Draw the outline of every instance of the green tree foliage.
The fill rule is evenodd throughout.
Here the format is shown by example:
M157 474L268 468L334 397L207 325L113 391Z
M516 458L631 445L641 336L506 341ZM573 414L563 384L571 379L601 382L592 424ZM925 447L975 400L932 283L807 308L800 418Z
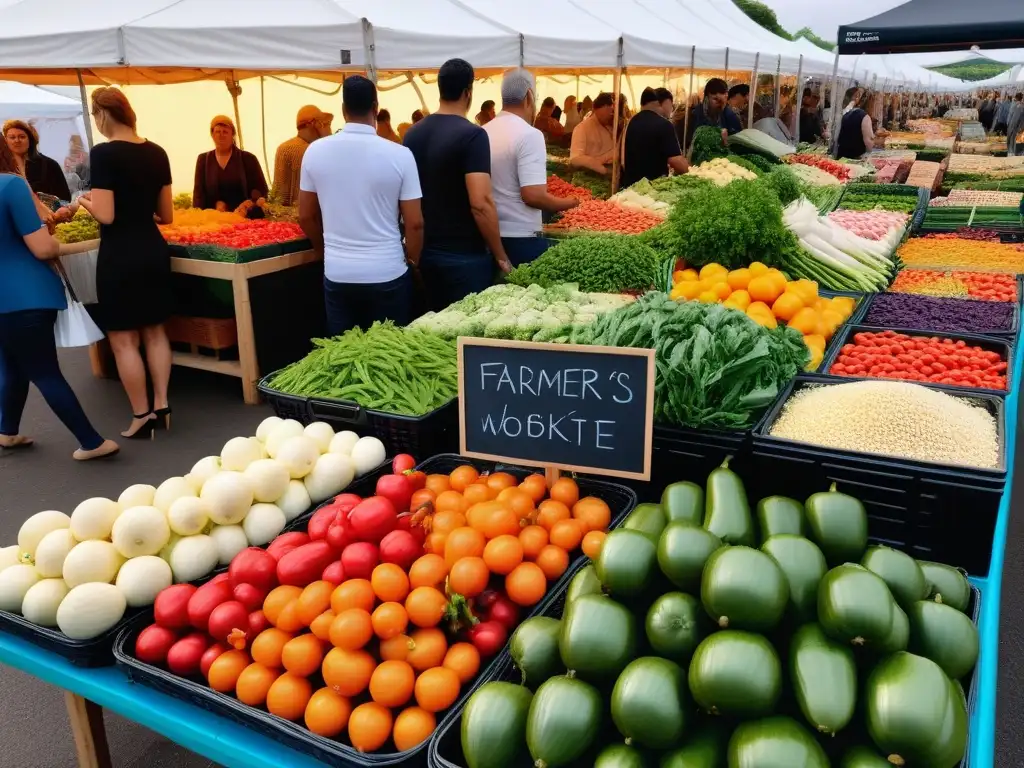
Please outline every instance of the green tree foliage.
M791 35L781 27L775 13L771 8L757 0L733 0L736 6L740 8L745 14L761 26L777 35L786 39L792 39Z
M835 44L822 38L817 35L808 27L804 27L799 30L793 35L793 39L803 38L826 51L830 52L834 52Z
M981 80L996 76L1010 69L1010 65L986 60L979 61L967 61L953 64L931 67L932 70L946 75L964 80L972 81Z

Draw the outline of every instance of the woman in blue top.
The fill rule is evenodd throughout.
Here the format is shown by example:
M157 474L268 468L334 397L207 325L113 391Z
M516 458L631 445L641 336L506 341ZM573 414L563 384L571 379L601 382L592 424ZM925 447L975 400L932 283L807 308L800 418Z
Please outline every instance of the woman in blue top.
M77 461L112 455L120 449L115 442L103 439L91 425L76 397L60 370L55 346L54 327L58 311L67 307L61 279L47 262L59 256L59 244L48 232L37 212L35 199L25 179L18 175L16 160L4 141L0 141L0 449L24 448L32 444L32 440L18 433L30 381L37 387L47 403L78 440L81 447L72 454Z

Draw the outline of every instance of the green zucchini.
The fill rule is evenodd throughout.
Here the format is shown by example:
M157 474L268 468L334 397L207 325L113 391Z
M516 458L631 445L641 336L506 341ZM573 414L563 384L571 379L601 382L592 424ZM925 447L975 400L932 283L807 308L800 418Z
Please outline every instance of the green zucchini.
M735 630L723 630L704 639L698 646L689 667L688 680L691 693L699 706L711 714L744 717L763 717L773 712L781 692L781 664L775 650L764 636Z
M728 765L733 768L829 768L829 762L822 748L808 731L791 718L779 716L740 724L733 733L728 745Z
M596 573L606 592L617 598L628 599L640 596L651 584L652 576L656 570L657 552L656 544L644 533L634 530L617 529L612 531L604 540L595 567Z
M756 508L756 516L762 543L772 536L783 534L789 534L803 536L805 527L803 506L797 500L784 496L770 496L759 501Z
M822 578L818 595L818 615L820 624L829 636L841 642L847 642L857 646L880 647L888 640L893 628L895 602L884 581L873 573L858 565L846 564L832 569Z
M858 686L856 665L851 647L829 639L818 624L806 624L795 633L791 641L789 663L790 680L800 709L809 724L820 733L833 734L845 728L853 717Z
M600 732L602 701L597 689L587 683L569 676L552 677L541 685L533 697L529 710L526 727L526 742L536 768L554 768L567 765L585 753Z
M674 662L658 657L642 657L633 661L625 668L616 681L611 698L611 715L617 729L626 739L626 743L653 749L667 749L679 743L687 729L687 710L690 705L686 677L682 668Z
M698 526L702 525L704 505L704 491L702 487L689 481L683 481L670 484L664 489L661 499L661 507L668 523L683 521Z
M818 544L831 567L847 562L859 562L867 546L867 516L863 505L858 499L837 491L834 482L827 492L815 493L806 500L805 509L810 538Z
M872 740L893 765L930 766L937 768L953 768L964 756L967 740L967 714L961 697L954 684L937 664L929 659L906 652L900 652L884 658L869 675L864 690L867 727Z
M819 584L827 569L825 558L820 549L810 540L797 535L781 534L770 537L762 546L761 550L772 557L785 575L789 591L789 611L800 624L817 620L817 597Z
M910 636L910 626L908 617L898 603L893 604L893 619L891 631L887 637L876 650L883 654L888 654L907 650Z
M510 655L522 675L522 684L534 689L551 677L563 673L565 669L559 654L560 621L550 617L539 616L526 619L516 629L512 635L509 644Z
M561 630L559 638L559 650L562 661L566 668L587 679L604 680L614 680L635 655L637 629L634 615L622 605L610 598L602 595L585 595L568 605L561 621Z
M602 585L598 578L593 564L589 564L584 567L572 578L567 589L565 602L567 606L584 594L600 594L602 591Z
M839 768L893 768L893 764L884 758L878 755L876 751L869 747L865 746L857 746L847 751L844 756L840 764Z
M860 561L863 566L877 575L885 581L893 596L905 611L917 602L926 598L929 590L929 586L917 561L906 553L884 546L870 546Z
M657 550L657 560L662 573L676 586L683 590L695 592L699 589L705 564L712 553L722 547L722 542L717 536L703 528L694 526L687 522L677 521L669 524L660 537Z
M703 527L713 533L725 543L755 546L755 541L752 519L749 504L743 483L739 476L728 467L731 457L727 457L721 466L713 469L708 478Z
M789 591L785 575L772 557L758 550L743 545L719 548L708 560L701 580L701 602L712 619L719 627L763 631L774 629L780 622L788 605Z
M532 693L524 687L504 682L488 682L481 686L468 700L461 719L461 742L467 768L516 768L523 765L528 758L525 748L525 740L527 719L533 697Z
M632 530L642 533L650 539L653 543L657 544L659 538L667 523L666 517L660 505L649 503L638 504L621 525L621 529Z
M909 650L913 653L929 658L940 666L952 680L963 679L975 667L979 652L979 640L977 627L966 615L952 607L930 601L920 601L909 609L910 633Z
M685 746L673 750L663 755L659 764L659 768L718 768L724 764L726 740L720 728L713 727L706 722L701 722L695 730L695 734L689 737Z
M642 754L632 747L624 744L613 744L604 748L597 757L593 768L646 768L647 764Z
M927 561L917 561L930 587L928 598L952 607L962 612L966 612L969 605L971 593L970 585L964 573L958 569L944 564Z
M657 598L647 613L645 624L646 636L651 647L658 655L681 664L687 664L692 656L694 650L710 627L699 601L690 595L679 592L671 592Z

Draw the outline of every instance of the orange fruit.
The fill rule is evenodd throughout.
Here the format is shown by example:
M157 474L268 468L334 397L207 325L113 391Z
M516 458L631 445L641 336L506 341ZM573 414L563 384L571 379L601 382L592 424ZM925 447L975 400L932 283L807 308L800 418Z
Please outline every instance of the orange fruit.
M463 557L482 557L486 542L486 538L482 532L472 527L465 526L449 532L445 543L444 556L449 568L458 560Z
M491 513L505 507L502 501L495 500L485 502L481 502L473 505L466 511L466 525L478 530L482 530L484 520L489 517Z
M530 560L535 559L544 546L548 545L549 537L547 529L539 525L531 525L522 529L519 535L519 540L522 546L523 555L525 559Z
M415 679L415 674L411 666L405 661L392 660L382 662L374 671L369 684L370 697L376 702L390 708L395 708L404 705L412 696Z
M492 489L498 494L502 491L509 488L515 488L519 482L516 477L509 473L503 472L496 472L486 476L485 481L488 487Z
M270 668L281 668L283 648L294 636L275 627L271 627L260 633L251 643L250 650L253 660L258 663Z
M775 301L772 305L771 309L776 318L788 322L804 307L804 303L800 296L795 292L787 290L780 296Z
M498 502L501 506L491 511L489 515L484 517L480 526L476 526L489 540L502 535L517 536L521 528L520 518L506 502Z
M364 650L348 651L338 648L334 648L329 651L324 659L321 670L326 685L342 696L351 697L357 696L365 690L376 666L374 658Z
M531 495L526 491L520 488L515 487L508 488L499 493L497 500L505 503L509 506L519 519L527 518L532 516L536 510L536 506Z
M797 312L788 323L789 327L794 329L805 335L808 335L817 333L820 317L817 311L809 307L805 307Z
M519 487L530 495L535 504L539 504L547 495L547 485L544 476L539 474L532 474L523 480Z
M540 503L539 510L536 520L537 524L550 531L553 525L559 521L569 519L571 515L570 507L559 501L550 499Z
M282 651L282 666L289 672L302 677L308 677L320 668L323 658L323 650L320 640L311 634L305 634L297 637L286 643Z
M310 625L310 629L314 636L325 642L329 641L329 636L330 626L336 615L332 610L326 610L313 620Z
M435 497L439 495L443 492L451 489L451 483L448 475L438 474L431 474L426 477L425 484L425 489L429 490L434 493Z
M328 738L333 738L342 733L347 725L353 708L347 698L328 688L322 688L313 693L306 707L304 714L305 725L313 733Z
M458 697L461 686L458 675L454 670L443 667L436 667L426 670L420 674L416 681L414 690L417 704L426 711L435 713L445 709L452 705Z
M303 590L299 587L295 586L279 586L270 591L264 601L263 608L264 614L269 622L273 625L277 627L278 618L280 614L287 605L300 598Z
M584 537L581 546L584 553L590 560L596 560L600 552L600 549L607 535L604 531L594 530L588 532Z
M581 499L572 509L572 516L583 524L586 531L597 530L606 530L611 522L611 511L607 503L600 499L592 496Z
M360 608L368 613L372 611L376 602L373 588L370 581L363 579L349 579L335 588L331 596L330 608L337 615L350 608Z
M241 673L252 663L249 655L243 651L237 650L228 650L216 658L209 668L207 677L210 687L214 690L224 693L234 692Z
M414 646L412 639L408 635L400 634L385 640L382 640L379 645L379 652L382 660L387 661L391 660L404 661L406 660Z
M751 303L751 298L748 292L744 289L732 291L734 292L723 302L724 306L736 309L745 312Z
M443 555L447 539L447 533L437 532L431 532L427 537L424 543L424 551L429 554Z
M277 627L288 632L296 633L308 626L301 618L299 612L299 600L294 600L283 607L277 618Z
M441 621L448 606L448 601L444 594L437 589L430 587L418 587L410 593L405 602L405 606L410 622L418 627L434 627Z
M248 665L239 676L236 682L235 694L241 703L254 707L260 707L264 705L270 687L280 674L279 671L254 662Z
M746 289L751 279L750 269L745 268L741 268L729 272L726 277L727 284L734 290Z
M268 691L266 699L266 707L270 713L288 720L296 721L303 717L308 703L312 695L312 687L309 681L305 678L286 672L277 678Z
M734 290L729 286L727 282L720 282L713 285L711 290L716 296L719 299L725 299L729 297Z
M420 744L430 737L436 728L436 719L433 714L419 707L409 707L401 712L395 720L392 734L396 747L400 752L408 750Z
M451 489L455 491L462 492L470 485L476 483L479 477L479 473L472 465L463 465L452 471L449 476Z
M433 491L427 488L422 488L413 492L410 501L410 510L414 512L424 507L433 507L437 494Z
M448 584L450 591L471 598L477 596L487 588L490 572L484 560L479 557L463 557L455 562L450 571Z
M414 647L409 651L406 660L415 670L422 671L439 666L443 663L448 647L446 636L441 630L434 628L416 630L411 637Z
M298 600L297 610L299 619L308 627L313 620L329 608L331 596L336 586L330 582L321 580L312 583L304 588Z
M755 261L748 266L748 269L752 277L760 276L766 274L770 269L763 263Z
M772 276L765 274L752 278L747 287L747 291L755 302L759 301L771 305L781 294L783 290Z
M479 652L471 643L461 642L451 646L445 655L442 666L456 672L461 683L464 684L471 680L479 671L481 660Z
M566 477L560 477L552 486L549 492L549 497L554 500L562 502L565 506L571 509L579 499L579 490L577 484L573 479Z
M375 702L367 702L356 707L351 713L348 723L349 738L354 748L361 752L374 752L386 743L391 733L392 725L392 715L389 709Z
M373 630L377 637L385 640L403 634L408 624L408 616L402 604L398 602L385 602L376 608L371 617Z
M448 490L439 494L435 502L435 508L437 512L444 512L448 511L453 512L465 513L470 505L466 497L454 490Z
M409 578L404 570L399 566L393 563L383 563L376 566L371 575L371 585L377 598L385 602L395 602L404 600L409 591L410 585Z
M553 544L549 544L542 549L535 561L549 581L553 581L562 575L568 567L569 561L568 553L562 548Z
M360 608L349 608L338 614L332 622L329 634L331 644L337 648L352 651L363 648L374 635L371 614Z
M435 512L431 518L431 531L437 533L446 534L457 528L466 526L467 522L467 518L463 511L459 511L452 509L446 509L446 510Z
M412 565L409 572L409 584L412 589L423 586L432 587L442 586L448 573L448 567L443 557L437 554L425 554L416 560Z
M497 491L484 483L478 482L468 486L462 494L467 505L471 505L493 499L497 495Z
M584 532L584 528L578 520L569 519L556 522L552 527L549 534L550 543L561 547L567 551L571 551L577 548L581 543Z
M510 535L501 535L491 540L486 544L483 555L483 561L491 572L503 575L507 574L523 560L524 549L518 537Z
M521 606L528 607L534 605L543 598L547 588L547 580L543 571L536 563L523 562L506 577L505 584L506 593L511 600Z

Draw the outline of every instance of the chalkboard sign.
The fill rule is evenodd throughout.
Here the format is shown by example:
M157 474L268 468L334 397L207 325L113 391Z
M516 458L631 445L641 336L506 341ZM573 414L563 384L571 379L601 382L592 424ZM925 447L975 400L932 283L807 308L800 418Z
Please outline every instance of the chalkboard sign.
M642 480L650 479L655 366L653 350L524 342L462 337L458 343L461 453L466 456Z

